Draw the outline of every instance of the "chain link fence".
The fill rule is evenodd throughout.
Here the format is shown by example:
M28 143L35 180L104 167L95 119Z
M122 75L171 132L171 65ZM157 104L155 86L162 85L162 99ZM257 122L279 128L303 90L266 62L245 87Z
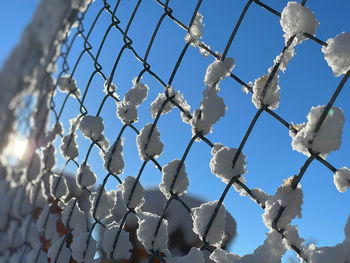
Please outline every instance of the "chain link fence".
M303 195L300 182L312 163L317 162L334 174L334 183L340 192L346 191L350 184L350 170L345 167L336 167L326 159L327 155L340 147L345 113L334 105L349 79L349 35L344 33L326 42L315 35L318 23L306 6L306 1L285 3L282 14L271 4L256 0L242 1L234 26L224 30L231 30L223 49L218 52L202 41L203 17L200 13L204 1L183 4L187 11L176 13L179 3L175 1L107 1L72 1L52 23L62 23L40 57L46 58L36 63L34 70L25 73L29 85L24 85L28 102L21 107L31 115L25 118L20 108L15 110L20 121L12 118L3 123L13 123L19 127L23 124L21 117L27 120L23 133L28 137L24 156L15 158L15 165L8 165L4 159L1 174L2 214L0 218L0 254L2 262L171 262L280 262L287 250L294 251L300 262L350 262L349 221L346 225L344 242L332 247L318 247L313 244L307 246L291 220L300 215ZM321 48L335 75L343 75L325 105L312 108L305 123L296 126L274 110L279 106L279 73L285 71L297 45L304 45L308 41ZM246 157L243 152L258 122L264 116L269 116L290 135L293 149L306 155L303 165L285 173L280 179L285 179L273 196L259 188L248 187L244 175L246 171ZM265 75L249 83L234 73L235 61L228 55L251 8L260 10L281 22L285 39L284 46ZM236 234L236 223L224 206L224 201L229 204L228 193L235 191L242 196L247 196L262 209L264 225L268 228L267 239L253 253L242 256L227 251L229 242ZM233 148L214 142L211 132L217 136L214 124L225 115L228 97L221 98L220 85L252 94L252 101L256 109ZM208 202L199 201L184 194L196 175L188 171L188 157L196 144L205 145L196 155L210 153L210 161L199 165L207 167L226 185L216 201ZM204 77L205 87L202 98L197 90L180 93L177 75L191 77L190 70L202 83L203 75L196 76L196 62L192 63L186 56L192 57L194 50L213 64L203 63L206 72ZM160 181L159 191L147 191L142 187ZM23 97L23 91L19 89L11 103ZM5 144L11 133L8 129L3 129ZM195 237L184 242L186 236L188 231ZM248 165L260 165L258 160L250 160ZM196 110L190 110L193 105L198 105ZM188 229L181 225L190 224Z

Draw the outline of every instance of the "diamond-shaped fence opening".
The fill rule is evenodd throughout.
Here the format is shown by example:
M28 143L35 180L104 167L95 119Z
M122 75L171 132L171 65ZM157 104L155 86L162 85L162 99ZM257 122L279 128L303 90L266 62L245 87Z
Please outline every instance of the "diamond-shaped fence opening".
M350 262L349 192L350 181L349 158L349 124L345 121L350 112L347 99L350 95L347 81L350 75L350 34L337 30L345 20L346 1L325 4L314 1L287 2L233 1L138 0L133 1L43 0L19 43L0 72L0 85L4 95L0 98L1 118L0 231L0 262L297 262Z

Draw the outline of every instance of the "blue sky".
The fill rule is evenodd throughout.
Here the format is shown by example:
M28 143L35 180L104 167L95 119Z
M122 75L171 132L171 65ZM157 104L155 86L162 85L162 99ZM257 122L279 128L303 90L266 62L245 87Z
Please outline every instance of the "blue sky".
M276 112L289 122L299 123L304 122L311 107L326 104L342 77L335 78L323 57L320 45L308 39L296 47L296 55L289 64L285 74L280 73L281 101ZM339 194L333 184L333 174L316 160L311 165L301 182L304 191L303 218L293 221L299 228L301 236L308 241L316 241L317 245L335 245L344 239L343 229L349 212L350 193ZM259 119L243 151L247 158L247 185L252 188L260 187L271 195L284 179L297 173L307 158L301 154L292 150L288 129L264 112ZM282 51L284 44L283 33L277 17L256 5L252 4L226 56L234 58L236 65L232 72L246 82L253 81L264 74L273 64L273 59ZM207 136L213 142L220 142L227 146L237 148L250 122L257 110L251 102L251 95L243 94L240 84L228 78L221 82L219 95L223 97L227 108L226 115L214 126L213 133ZM239 196L232 188L224 201L226 207L238 222L238 236L230 248L232 252L240 254L250 253L263 242L267 228L263 225L261 217L263 210L248 198ZM222 52L241 11L246 1L203 1L199 11L204 17L203 41L214 51ZM188 192L209 201L218 199L226 185L211 173L209 167L210 149L204 142L194 144L185 162L190 184ZM157 35L148 60L154 70L166 83L185 43L184 38L186 32L166 17ZM203 81L206 68L213 61L213 57L203 58L195 48L190 46L173 81L173 88L182 92L194 111L199 105L204 87ZM0 44L0 66L19 38L21 32L31 16L38 1L23 1L19 4L9 0L4 0L0 12L0 30L2 37ZM324 41L344 31L350 32L350 24L347 18L350 4L347 0L331 1L308 1L307 4L321 23L315 35ZM165 146L162 156L158 160L161 165L181 157L191 137L191 127L181 122L178 110L174 110L161 118L159 124L161 139ZM133 47L143 56L154 28L163 10L154 1L143 1L128 34L134 40ZM349 84L346 85L334 105L343 109L346 118L341 149L330 154L327 159L336 167L350 166L349 158L350 148L350 106L348 102L350 95ZM128 49L123 53L114 78L121 99L131 86L131 81L143 68ZM136 176L142 163L138 156L134 132L130 129L123 134L126 165L122 178L129 175ZM113 29L108 36L99 60L107 77L110 73L115 59L123 43L119 32ZM149 75L145 74L142 81L150 87L148 99L139 107L140 121L134 125L139 129L152 120L149 111L149 105L164 88ZM111 143L115 140L122 125L116 117L115 103L108 99L101 113L105 123L105 134ZM93 78L85 103L90 114L95 115L103 95L103 79L97 75ZM175 16L187 25L190 20L196 1L174 0L169 2ZM84 92L88 80L94 69L92 59L85 54L78 66L75 75L80 89ZM103 12L91 36L92 53L96 54L97 48L110 21L110 16ZM149 187L158 184L161 178L160 173L149 162L141 179L143 185ZM88 161L101 183L106 173L97 149L93 149ZM117 15L121 20L120 26L124 29L136 1L122 1ZM79 104L70 98L61 118L67 132L68 120L79 113ZM82 49L83 40L77 38L68 61L72 67ZM102 1L96 1L84 24L87 29L100 8ZM78 134L80 149L79 163L84 159L89 142ZM278 11L282 11L287 1L270 0L265 2ZM63 96L59 94L56 98L57 106L61 105ZM112 180L108 185L110 189L116 187L116 182ZM75 168L72 164L68 169L75 173ZM288 262L289 254L284 257L284 262Z

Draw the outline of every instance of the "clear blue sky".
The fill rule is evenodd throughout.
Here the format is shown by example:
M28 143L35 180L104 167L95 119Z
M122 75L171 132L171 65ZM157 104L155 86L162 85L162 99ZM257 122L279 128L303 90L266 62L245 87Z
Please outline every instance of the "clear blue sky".
M289 122L299 123L304 122L311 107L326 104L342 77L335 78L323 57L320 45L308 39L296 47L296 55L289 64L285 74L280 73L281 101L276 112ZM308 241L316 241L317 245L335 245L344 239L343 228L349 212L350 191L344 194L338 193L333 183L333 174L315 160L311 165L301 182L304 193L303 218L292 222L298 225L301 236ZM297 173L307 158L301 154L292 150L288 130L270 116L264 113L254 129L243 151L247 158L247 185L252 188L260 188L272 195L284 179ZM283 50L284 40L278 17L257 6L252 4L232 44L227 56L235 59L236 67L232 72L246 82L253 81L264 74L273 64L273 59ZM208 138L213 142L220 142L227 146L237 148L256 110L251 101L251 95L242 94L240 85L231 79L224 79L220 85L220 93L228 109L224 118L217 123ZM261 220L262 209L248 198L239 196L232 188L224 201L226 207L238 222L238 236L230 248L232 252L240 254L250 253L264 241L266 229ZM246 1L203 1L199 12L204 15L203 41L210 46L212 50L222 52L241 11ZM203 142L194 144L185 163L190 182L189 192L209 201L218 199L226 185L210 173L210 148ZM160 28L148 60L153 69L166 83L185 43L184 38L186 33L166 17ZM181 90L194 111L199 105L204 87L203 81L206 68L213 61L213 57L203 58L196 49L190 46L173 81L174 90ZM16 2L4 0L0 10L0 29L2 40L0 44L0 65L18 40L20 33L30 17L38 1L26 1ZM327 1L311 1L306 2L321 23L315 35L324 41L344 31L350 32L348 13L350 2L345 0ZM181 157L191 137L191 128L180 121L178 109L160 118L159 127L162 141L165 145L163 154L158 161L162 165ZM134 47L142 57L154 28L163 10L153 1L143 1L128 34L134 41ZM348 82L334 105L342 108L346 118L341 149L330 154L327 160L337 167L350 166L350 103L350 88ZM142 66L129 51L125 51L116 72L114 80L122 97L131 86L131 81L142 70ZM122 39L119 32L112 30L101 53L100 62L107 77L122 45ZM124 137L126 167L122 178L129 175L136 176L141 164L137 151L134 131L127 130ZM149 105L163 88L150 76L145 74L142 82L150 86L149 98L139 107L140 121L135 126L139 129L152 120L149 113ZM101 114L105 122L105 135L111 142L115 140L121 127L115 113L115 103L111 100L106 103ZM96 76L93 80L85 103L90 114L94 115L104 94L102 77ZM169 2L174 16L188 25L196 1L174 0ZM75 74L80 89L84 91L89 77L93 70L93 61L85 54ZM104 13L99 20L91 37L92 53L95 54L106 28L110 23L110 17ZM149 162L141 180L144 186L151 186L160 183L160 174ZM96 148L88 160L101 183L106 173ZM135 1L123 1L116 15L121 18L121 27L125 28ZM62 119L68 131L68 119L78 115L79 105L72 99L68 103ZM82 48L81 38L75 44L68 64L73 65ZM92 19L101 7L101 1L97 0L87 19L84 28L88 29ZM281 13L287 1L271 0L265 2ZM79 136L80 152L79 163L83 160L89 143ZM58 95L57 102L59 107L63 97ZM116 182L112 181L108 188L115 188ZM284 257L284 262L289 262L289 254Z

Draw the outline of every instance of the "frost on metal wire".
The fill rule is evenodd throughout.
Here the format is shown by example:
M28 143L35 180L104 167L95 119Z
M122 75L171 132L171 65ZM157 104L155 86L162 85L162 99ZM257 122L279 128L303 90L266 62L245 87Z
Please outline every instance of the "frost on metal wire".
M283 30L285 34L284 35L286 43L292 36L296 35L295 39L295 43L300 43L306 38L302 33L307 33L314 36L318 27L319 23L310 9L304 6L297 2L288 2L287 6L283 10L281 14L281 18L280 22Z
M324 57L328 64L331 68L335 77L339 76L346 73L350 68L350 33L343 32L334 38L331 38L326 41L327 46L322 46L322 52L324 53Z
M157 225L160 218L159 216L148 212L140 212L137 214L139 226L137 230L137 235L138 239L142 244L146 250L150 251L151 250L155 251L166 252L168 244L168 232L167 230L168 224L167 220L163 219L157 234L156 233Z
M265 225L270 228L273 229L277 227L277 229L282 229L286 227L290 224L292 219L296 217L301 217L301 206L303 202L303 193L299 185L295 190L292 186L293 177L284 180L283 185L279 187L274 195L268 199L265 203L266 207L263 215L262 216ZM282 208L283 212L281 213Z
M156 158L162 153L164 144L160 141L160 134L156 126L155 126L153 130L152 129L152 123L147 123L140 132L136 139L140 158L143 160L147 160L151 158L151 157Z
M93 185L96 183L97 177L92 171L90 167L87 163L84 162L79 168L77 177L77 183L82 187L88 187Z
M122 197L125 203L128 208L133 209L137 208L143 205L144 201L144 190L142 186L134 177L128 176L124 181L121 187L122 195Z
M252 263L269 262L274 263L281 262L281 259L284 254L286 250L282 243L282 238L280 234L275 231L271 231L266 234L267 237L263 244L254 250L253 254L248 254L244 256L240 256L236 254L228 252L222 249L217 249L210 255L210 259L217 263Z
M132 80L133 85L131 89L127 92L123 99L123 101L117 102L117 115L120 120L125 124L127 124L134 123L138 121L138 116L137 109L140 104L147 98L148 92L148 86L137 81L137 77Z
M170 198L171 196L171 192L179 196L180 196L185 193L189 184L189 181L187 175L185 171L185 165L178 160L173 160L163 167L162 172L162 180L159 186L160 191L167 197L165 198ZM180 166L181 163L181 168Z
M205 203L198 207L191 209L191 213L193 221L193 231L203 240L208 225L210 220L214 213L215 208L218 204L218 201L214 201ZM212 245L218 247L220 247L224 239L225 235L225 224L226 210L223 204L221 204L216 216L208 232L206 237L206 241Z
M335 172L333 177L334 179L334 183L336 187L339 192L345 192L350 186L350 169L346 167L342 167Z
M191 121L193 135L200 133L205 136L210 132L212 132L213 125L222 117L225 115L226 107L222 98L218 96L219 88L218 86L221 80L228 76L234 67L234 60L231 58L227 58L224 60L216 60L211 64L207 68L205 76L204 81L206 88L203 92L203 97L199 109L195 110L193 117Z
M297 126L298 131L297 134L291 133L292 137L292 145L293 149L302 153L308 156L310 155L310 149L314 153L318 153L323 156L327 156L330 152L339 149L340 145L341 145L342 133L345 120L343 112L340 108L334 107L328 110L328 112L321 126L319 128L319 121L323 113L326 109L326 106L318 106L316 107L312 107L307 117L307 123L302 123Z
M77 97L80 98L81 94L79 89L77 88L77 84L75 79L71 76L67 74L66 75L59 78L57 82L59 89L62 92L68 93Z
M150 110L152 118L156 118L156 116L160 113L162 115L167 113L170 112L174 105L170 100L174 101L175 102L179 105L188 113L190 112L190 107L184 98L184 96L178 91L176 92L173 87L169 86L165 88L163 93L159 93L155 100L151 103ZM186 123L189 123L188 115L182 112L181 111L181 116L182 120Z
M122 229L119 224L115 223L111 223L113 224L108 225L106 230L103 236L102 245L102 247L108 257L109 258L114 260L125 259L129 259L131 254L130 252L133 248L132 245L129 240L129 236L127 232ZM118 240L117 238L118 232L119 233ZM117 242L115 246L114 248L114 245L115 242Z

